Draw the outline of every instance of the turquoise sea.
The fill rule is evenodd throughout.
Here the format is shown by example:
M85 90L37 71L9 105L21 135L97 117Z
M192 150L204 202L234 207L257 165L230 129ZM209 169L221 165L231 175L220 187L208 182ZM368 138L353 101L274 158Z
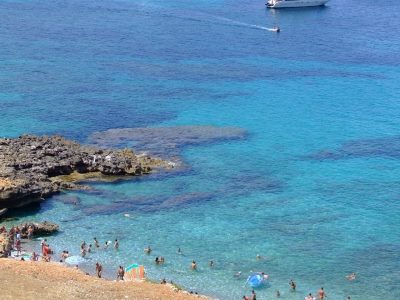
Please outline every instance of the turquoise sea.
M258 299L275 299L275 291L280 289L283 299L301 299L323 286L330 299L400 299L400 35L400 4L397 0L377 1L331 0L325 8L267 10L263 1L226 0L172 1L148 0L69 0L2 0L0 6L0 136L15 137L23 133L60 134L87 144L90 134L114 128L165 127L182 125L236 127L247 131L241 138L207 141L198 136L199 143L191 143L170 133L178 147L157 153L167 158L179 156L186 167L174 172L164 172L111 184L92 184L93 191L62 193L34 207L10 213L19 218L8 225L34 219L54 221L61 225L62 231L48 240L56 251L68 250L78 255L81 241L92 242L95 236L102 242L119 238L120 250L100 250L90 255L85 265L92 274L96 260L102 262L108 278L114 278L118 266L137 262L145 265L150 278L173 280L187 289L222 299L239 299L252 291L245 283L249 271L263 271L270 275L269 285L257 290ZM288 283L291 278L297 282L298 292L290 293ZM154 266L154 257L165 256L166 265ZM344 277L353 271L358 274L357 281L349 282ZM194 258L200 269L195 273L188 268ZM149 244L155 250L148 257L142 250ZM279 34L266 30L276 25L282 29ZM78 206L70 205L71 199L79 199ZM232 275L239 271L243 274L239 280ZM208 265L210 259L216 263L212 270ZM257 253L265 258L256 261ZM184 255L176 254L179 246Z

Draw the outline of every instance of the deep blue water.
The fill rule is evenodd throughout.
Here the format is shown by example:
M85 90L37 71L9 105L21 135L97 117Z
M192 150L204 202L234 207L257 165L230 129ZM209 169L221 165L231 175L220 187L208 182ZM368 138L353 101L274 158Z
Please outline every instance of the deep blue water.
M400 193L400 73L399 2L391 0L377 6L375 1L331 0L326 7L309 9L267 10L263 1L47 1L9 1L0 3L0 135L13 137L23 133L60 134L86 143L92 133L114 128L153 127L188 125L235 126L247 131L245 138L178 147L186 168L181 172L160 173L115 184L93 184L94 191L63 193L41 204L39 208L19 214L20 219L45 219L61 223L62 233L49 239L53 247L78 254L81 240L91 241L95 235L102 242L118 238L122 244L118 253L110 249L93 253L86 265L91 268L98 259L111 277L119 264L144 263L152 279L170 278L188 289L223 299L239 299L251 289L245 286L246 275L251 271L264 271L270 275L270 285L257 291L259 299L271 299L279 288L283 299L300 299L323 286L331 299L399 299L400 251L399 207ZM152 263L156 255L166 256L166 265L158 268ZM289 293L287 283L292 278L298 282L298 293ZM190 272L189 266L192 258L198 262L199 272ZM357 281L349 282L343 276L352 272L359 274ZM155 249L151 256L146 256L142 249L149 244ZM282 27L280 35L266 30L275 25ZM76 207L67 203L73 197L78 197L80 204ZM243 271L243 279L234 279L233 273ZM215 269L208 268L208 260L215 260ZM185 256L175 254L180 246ZM257 261L257 253L267 258Z

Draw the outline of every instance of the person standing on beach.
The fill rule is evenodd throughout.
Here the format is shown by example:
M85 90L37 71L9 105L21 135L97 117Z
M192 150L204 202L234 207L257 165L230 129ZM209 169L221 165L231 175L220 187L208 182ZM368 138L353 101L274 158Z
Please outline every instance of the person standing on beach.
M121 266L119 266L119 268L117 272L117 281L120 280L124 280L124 274L125 272L123 267Z
M32 239L33 234L34 230L34 229L32 225L29 225L28 229L27 230L27 235L28 239Z
M102 273L102 265L97 262L96 265L96 273L99 279L100 277L101 279Z
M21 240L19 239L17 239L16 244L17 256L21 255Z
M16 228L16 240L20 240L21 239L21 235L20 232L21 232L18 226Z
M31 261L37 261L39 256L39 255L34 252L33 252L31 257Z
M67 251L63 250L61 256L60 257L60 261L64 262L66 258L67 257L66 252Z
M326 296L326 294L322 286L318 292L318 294L319 300L324 300Z

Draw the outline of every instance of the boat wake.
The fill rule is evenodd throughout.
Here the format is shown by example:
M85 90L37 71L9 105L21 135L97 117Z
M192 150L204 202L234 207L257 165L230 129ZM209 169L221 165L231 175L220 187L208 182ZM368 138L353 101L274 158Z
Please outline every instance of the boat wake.
M276 31L276 29L274 28L270 28L254 24L251 24L223 17L211 15L209 16L213 16L215 19L226 22L226 24L221 24L224 25L229 25L242 27L246 27L254 29L269 31Z
M204 13L197 11L183 10L172 10L166 11L164 7L154 5L144 4L142 3L140 6L147 9L147 13L155 10L157 11L162 10L161 16L164 17L174 18L196 22L202 22L219 25L226 26L233 26L253 29L273 32L277 32L276 28L270 28L263 26L239 21L232 19L211 14Z

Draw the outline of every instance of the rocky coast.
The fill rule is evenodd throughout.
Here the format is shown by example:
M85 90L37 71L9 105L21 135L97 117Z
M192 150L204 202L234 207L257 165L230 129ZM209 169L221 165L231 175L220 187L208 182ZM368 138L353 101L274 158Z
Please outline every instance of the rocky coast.
M176 285L172 284L157 284L148 280L140 281L115 281L101 279L91 276L86 272L80 269L68 267L63 263L28 260L23 260L18 257L8 255L11 251L13 247L12 235L6 233L7 231L2 232L5 228L0 226L0 281L2 285L1 299L30 299L34 300L39 299L156 299L211 299L201 295L191 294L183 290ZM28 239L28 227L33 228L33 237L50 235L57 232L60 228L57 224L45 221L46 222L27 222L13 227L18 229L22 239Z
M0 215L6 212L7 208L19 207L42 200L64 189L82 189L86 187L76 183L86 177L102 178L109 176L138 176L150 173L155 168L172 168L173 164L158 158L151 157L147 155L139 155L130 149L108 149L84 145L66 139L60 136L44 136L24 135L17 138L0 138Z
M55 233L59 231L59 225L48 221L42 222L27 222L14 226L19 229L20 237L23 239L29 239L29 232L28 228L32 228L32 237L43 236L47 236ZM5 232L1 232L4 227L0 227L0 257L8 257L13 247L13 241L11 236Z

